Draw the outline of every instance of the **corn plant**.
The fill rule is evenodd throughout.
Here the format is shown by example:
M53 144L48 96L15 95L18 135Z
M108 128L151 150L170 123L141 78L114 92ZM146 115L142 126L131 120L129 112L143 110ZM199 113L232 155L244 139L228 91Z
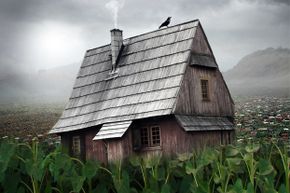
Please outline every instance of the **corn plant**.
M158 156L149 158L139 157L131 157L128 161L111 163L107 167L98 162L90 160L86 161L82 161L67 154L61 151L61 147L57 147L50 151L44 145L35 140L29 144L6 140L0 142L0 192L7 193L79 193L95 193L99 192L108 193L183 193L273 193L285 193L289 192L289 152L285 145L273 142L267 143L249 143L237 145L220 146L215 148L207 148L189 153L177 155L175 158L171 158Z

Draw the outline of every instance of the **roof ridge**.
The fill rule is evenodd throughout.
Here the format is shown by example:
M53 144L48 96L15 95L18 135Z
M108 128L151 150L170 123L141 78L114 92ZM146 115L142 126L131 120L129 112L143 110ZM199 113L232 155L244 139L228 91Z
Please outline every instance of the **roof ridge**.
M196 19L192 20L185 22L170 26L169 26L166 28L159 29L147 32L134 36L132 36L123 40L124 41L134 38L145 35L152 33L154 33L158 31L161 31L169 29L177 26L184 25L189 23L193 23L194 22L199 21L199 19Z
M129 37L123 40L123 41L127 41L133 38L139 37L145 35L159 31L161 31L169 29L177 26L184 25L189 23L198 22L196 21L200 22L199 19L196 19L192 20L180 23L170 26L166 27L168 28L159 29L147 32L137 35ZM110 45L111 44L106 44L98 47L92 48L91 48L87 50L86 49L86 53L93 50L102 48Z

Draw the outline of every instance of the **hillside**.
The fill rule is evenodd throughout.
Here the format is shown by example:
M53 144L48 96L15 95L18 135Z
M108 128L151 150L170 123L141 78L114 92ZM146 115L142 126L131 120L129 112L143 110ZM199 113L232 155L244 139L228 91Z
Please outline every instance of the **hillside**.
M239 61L238 64L228 71L224 73L224 76L232 94L232 95L249 96L290 96L290 49L284 48L266 48L268 49L257 51L246 56Z

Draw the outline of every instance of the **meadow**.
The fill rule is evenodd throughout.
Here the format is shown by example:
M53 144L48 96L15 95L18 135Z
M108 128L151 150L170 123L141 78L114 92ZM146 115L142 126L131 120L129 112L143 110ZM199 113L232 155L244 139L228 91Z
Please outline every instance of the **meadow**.
M0 192L7 193L71 193L75 192L90 193L98 192L119 193L141 192L146 193L184 193L278 193L284 193L289 192L290 162L289 156L290 152L289 145L289 122L290 102L289 98L253 97L251 98L236 98L236 111L235 116L237 140L233 145L205 148L201 150L175 156L170 158L166 157L156 157L150 158L131 157L124 161L105 165L92 160L83 161L70 156L61 150L59 137L47 134L49 130L56 122L64 108L63 104L13 105L1 105L0 110Z

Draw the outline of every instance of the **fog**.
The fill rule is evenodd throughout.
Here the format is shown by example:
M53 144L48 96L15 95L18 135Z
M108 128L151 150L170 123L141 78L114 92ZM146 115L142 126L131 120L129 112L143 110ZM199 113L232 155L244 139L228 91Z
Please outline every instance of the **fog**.
M82 0L63 1L55 0L46 1L42 0L0 0L0 100L13 99L25 96L29 99L33 98L28 94L35 93L35 97L57 98L64 93L63 89L71 90L74 77L87 49L100 46L110 42L110 36L109 31L116 25L123 30L124 38L155 30L168 16L172 17L171 25L195 19L200 19L221 70L226 71L232 68L242 57L255 51L271 47L279 47L290 48L290 5L289 0L222 0L218 1L204 0L182 0L178 1L170 0L165 1L141 0L137 1L131 0L100 0L96 1ZM40 74L44 70L50 72L46 79ZM59 70L71 65L71 71L64 72ZM67 99L69 94L65 94L64 98ZM53 74L66 74L70 75L57 75ZM112 2L108 7L108 2Z

